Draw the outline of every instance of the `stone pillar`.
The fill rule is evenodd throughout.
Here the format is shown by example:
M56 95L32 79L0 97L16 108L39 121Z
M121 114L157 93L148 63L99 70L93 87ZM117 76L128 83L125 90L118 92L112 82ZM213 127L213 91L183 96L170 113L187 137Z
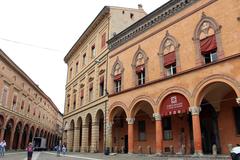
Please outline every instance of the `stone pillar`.
M80 128L78 127L77 126L74 130L74 137L73 148L73 152L79 152L80 150L80 146L79 142L80 138Z
M92 135L91 148L91 152L93 153L98 152L99 148L99 123L97 122L92 122Z
M73 134L73 129L69 129L67 132L67 148L69 151L73 151L73 137L74 139Z
M163 150L163 137L162 133L163 133L162 129L162 125L161 116L159 113L154 113L153 116L155 119L156 133L155 132L156 136L156 154L161 155Z
M30 127L27 132L26 137L25 148L28 146L30 133Z
M107 135L103 137L105 138L106 136L106 147L107 147L111 148L109 149L112 150L112 128L113 122L108 122L106 128L106 132L108 133L103 133ZM105 147L104 149L106 149Z
M20 150L21 148L22 138L24 127L22 127L22 129L20 131L18 142L18 144L17 149Z
M128 126L128 153L133 153L134 149L134 124L135 118L127 118Z
M12 148L13 142L16 128L16 125L14 125L11 132L10 142L9 147L10 151Z
M87 143L88 145L88 125L82 125L82 139L81 152L87 152L88 148Z
M194 107L189 107L189 111L191 112L192 116L193 133L194 143L194 145L195 153L193 154L202 155L202 143L201 134L200 121L199 114L201 110L201 108L196 106L192 106Z

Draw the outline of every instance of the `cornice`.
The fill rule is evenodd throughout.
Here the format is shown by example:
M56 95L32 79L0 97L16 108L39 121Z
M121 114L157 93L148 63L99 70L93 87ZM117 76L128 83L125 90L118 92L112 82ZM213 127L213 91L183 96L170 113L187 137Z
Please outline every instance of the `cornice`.
M107 41L110 51L113 50L118 47L130 40L149 29L162 22L173 16L179 12L190 6L194 3L200 0L170 0L170 1L160 7L151 13L141 19L118 34L112 38L108 41Z

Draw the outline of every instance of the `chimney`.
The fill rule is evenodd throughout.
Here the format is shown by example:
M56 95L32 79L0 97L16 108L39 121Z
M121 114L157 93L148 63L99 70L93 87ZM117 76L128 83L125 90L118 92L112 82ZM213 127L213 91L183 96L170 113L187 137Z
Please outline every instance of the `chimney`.
M138 4L138 9L143 9L143 8L142 4Z

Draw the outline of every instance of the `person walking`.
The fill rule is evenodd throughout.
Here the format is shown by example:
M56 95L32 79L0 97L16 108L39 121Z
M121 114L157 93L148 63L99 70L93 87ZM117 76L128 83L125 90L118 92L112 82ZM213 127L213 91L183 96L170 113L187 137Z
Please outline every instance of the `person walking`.
M62 147L62 152L64 156L66 154L66 150L67 150L64 144Z
M33 148L32 143L29 143L28 147L26 148L27 154L27 160L32 160Z
M3 140L1 144L1 148L2 152L1 150L1 156L4 157L5 153L5 149L6 145L7 145L5 140Z
M60 156L61 150L61 145L57 145L55 148L56 150L57 156Z
M1 141L0 144L0 157L3 157L3 141Z

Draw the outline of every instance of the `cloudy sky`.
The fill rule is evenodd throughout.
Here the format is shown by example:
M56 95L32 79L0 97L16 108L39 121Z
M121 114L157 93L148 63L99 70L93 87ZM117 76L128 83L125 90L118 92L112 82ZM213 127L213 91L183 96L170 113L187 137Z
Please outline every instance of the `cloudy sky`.
M65 90L67 67L63 60L64 57L76 41L96 16L105 5L127 7L136 9L138 4L142 4L145 11L149 13L156 9L169 0L86 0L88 1L82 0L0 0L0 48L45 92L53 101L62 113L64 109Z

